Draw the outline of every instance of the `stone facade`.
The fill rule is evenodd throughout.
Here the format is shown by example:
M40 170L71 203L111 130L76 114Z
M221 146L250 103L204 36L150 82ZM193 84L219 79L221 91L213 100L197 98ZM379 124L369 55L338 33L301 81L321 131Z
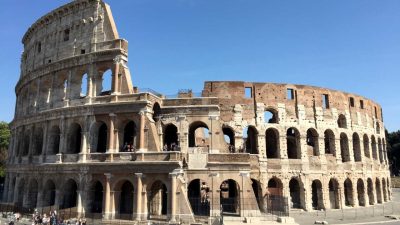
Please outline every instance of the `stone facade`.
M23 38L24 49L21 65L21 75L15 90L17 96L15 117L11 125L12 133L3 201L27 208L44 208L73 209L79 214L100 213L104 219L124 218L138 221L163 218L174 222L179 219L193 221L196 215L217 215L222 211L243 216L259 216L269 208L267 196L282 196L288 198L290 207L306 210L369 206L391 200L391 193L382 110L378 104L361 96L312 86L265 83L206 81L201 97L195 97L190 91L182 92L175 98L168 98L153 91L141 91L134 87L126 64L128 57L127 41L119 38L109 5L99 0L77 0L48 13L31 26ZM110 79L111 86L107 88L105 79Z

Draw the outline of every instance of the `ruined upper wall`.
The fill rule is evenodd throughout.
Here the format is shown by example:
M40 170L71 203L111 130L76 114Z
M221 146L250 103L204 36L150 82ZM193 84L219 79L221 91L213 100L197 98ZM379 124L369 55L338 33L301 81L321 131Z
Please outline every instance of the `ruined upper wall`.
M24 50L21 60L21 71L22 75L26 74L44 65L70 57L100 50L102 49L94 44L118 39L119 37L109 6L100 0L77 0L56 9L37 20L27 31L22 40L24 46Z
M318 115L322 114L324 119L335 119L335 115L343 114L350 117L354 124L372 125L375 120L383 121L381 107L376 103L364 97L357 95L329 89L311 86L287 84L265 83L254 83L238 81L233 82L225 81L206 81L202 95L205 97L216 97L220 98L221 118L226 121L232 120L234 113L234 108L236 104L242 105L243 109L244 119L251 119L257 117L257 106L264 104L265 109L272 109L276 111L280 108L284 107L286 114L286 122L289 119L295 121L302 117L302 119L313 121ZM324 96L327 96L327 105L324 104ZM246 88L251 93L246 97ZM290 96L289 90L293 90L293 96ZM298 115L304 113L306 115Z

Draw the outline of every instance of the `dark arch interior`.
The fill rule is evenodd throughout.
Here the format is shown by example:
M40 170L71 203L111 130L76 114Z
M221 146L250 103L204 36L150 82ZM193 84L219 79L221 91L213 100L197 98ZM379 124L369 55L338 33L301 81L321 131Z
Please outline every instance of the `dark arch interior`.
M249 126L247 130L247 136L245 144L246 142L246 152L252 154L258 154L257 138L258 134L255 128L251 126Z
M335 155L335 138L334 134L331 130L327 130L324 132L325 152L326 154L330 154Z
M49 149L50 152L49 153L54 155L59 153L60 137L60 130L58 126L54 126L51 130L50 132Z
M344 183L344 189L345 201L345 205L348 206L353 206L353 188L352 183L350 179L346 179Z
M314 180L312 183L312 205L313 209L320 210L320 209L324 209L323 198L322 185L320 181L318 180Z
M292 208L302 208L301 199L301 191L299 181L296 179L291 179L291 181L289 183L290 195L292 203Z
M188 187L188 195L189 201L191 205L192 210L195 215L202 215L206 216L210 215L210 203L208 197L208 193L210 190L206 182L203 181L203 183L200 179L196 179L192 181L191 181Z
M123 147L122 151L134 151L134 150L136 147L136 126L134 122L133 121L129 121L124 128L124 134Z
M347 124L346 117L342 114L340 115L339 116L338 120L337 124L338 122L338 127L341 128L347 128Z
M160 120L161 108L159 104L157 103L156 102L153 106L153 119L156 123L157 122Z
M329 197L331 209L338 209L340 208L339 199L339 192L338 190L339 186L338 182L334 179L330 179L329 184Z
M75 123L71 125L69 136L69 146L70 148L66 151L70 154L76 154L80 152L81 148L81 135L82 130L80 125Z
M237 182L231 179L226 180L221 183L220 187L220 205L221 203L223 213L232 213L237 214L240 212L239 207L240 203L239 198L239 188Z
M172 124L168 124L165 128L164 135L164 150L173 151L179 151L178 146L179 146L178 139L178 131L176 126Z
M288 158L291 159L300 159L301 155L300 154L300 139L299 135L300 136L297 130L293 128L289 128L287 131L287 148Z
M271 128L269 129L267 129L265 134L266 144L266 148L267 158L280 158L279 149L279 135L277 131Z
M226 142L228 143L226 144L230 144L229 145L234 147L235 145L235 140L234 135L235 137L233 130L231 128L227 127L224 127L222 128L224 136L228 136L226 137L230 140L229 141L224 137Z
M149 204L149 212L150 216L165 215L167 215L168 199L167 189L165 185L165 184L160 181L156 181L151 187L150 193Z
M33 155L40 155L42 153L43 143L43 130L40 128L36 129L35 130L35 135L34 150Z
M98 133L97 148L97 152L101 153L105 153L107 149L107 136L108 132L107 129L107 125L105 123L101 123L103 124L99 127Z
M347 135L343 133L341 133L340 136L340 145L342 160L342 162L348 162L350 161L349 144Z
M119 212L122 217L125 217L124 213L129 219L129 217L133 212L133 195L134 190L133 185L128 181L126 181L122 184L121 189L120 196Z
M61 207L61 209L66 209L75 207L77 202L77 185L75 181L73 180L68 180L63 189L63 199Z
M43 202L43 206L45 207L49 206L53 206L55 203L56 188L54 182L50 180L48 181L47 181L44 188L43 197L44 198Z
M92 196L91 213L102 213L103 195L103 187L101 183L102 182L97 181L93 186L91 192Z
M308 155L315 156L319 156L319 150L318 135L317 131L314 129L308 129L307 131L307 135L306 139L308 148Z

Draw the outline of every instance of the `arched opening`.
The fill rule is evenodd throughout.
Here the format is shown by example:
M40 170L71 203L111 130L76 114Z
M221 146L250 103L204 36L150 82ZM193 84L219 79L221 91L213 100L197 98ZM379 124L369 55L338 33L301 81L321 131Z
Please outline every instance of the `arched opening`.
M338 209L340 208L339 193L339 184L337 180L333 178L331 178L329 182L329 195L330 205L331 209Z
M371 136L371 144L372 152L372 156L374 160L377 160L377 144L374 136Z
M17 191L16 195L17 194L16 206L21 207L23 206L23 202L25 190L25 181L26 180L22 179L18 182Z
M367 190L369 202L369 205L374 205L375 203L374 192L372 179L370 178L368 178L367 181Z
M320 155L319 150L319 140L318 142L319 137L318 133L315 129L311 128L307 130L307 135L306 139L307 145L307 151L309 156L318 156Z
M96 182L92 184L89 194L88 199L89 197L89 202L91 202L90 209L90 213L102 213L103 209L103 186L100 181L96 181Z
M124 130L123 148L122 149L123 152L130 152L135 151L136 147L136 125L132 120L125 125Z
M42 153L43 143L43 129L41 128L36 128L35 131L34 138L34 142L33 155L40 155Z
M51 180L47 180L44 187L43 194L43 206L45 207L54 206L55 204L56 187L54 182Z
M311 188L312 186L312 205L313 209L317 210L324 209L323 197L322 184L319 180L314 180L312 183Z
M257 201L258 207L259 210L263 210L262 203L263 205L262 194L262 188L259 181L254 179L251 179L253 192L255 197Z
M380 204L382 203L382 193L380 180L377 178L376 177L376 181L375 183L376 189L377 203Z
M162 182L158 180L152 184L150 191L149 200L149 208L148 206L149 211L150 219L159 216L167 215L168 199L168 195L166 185Z
M267 123L278 123L278 114L275 110L269 109L267 109L264 113L264 122Z
M206 182L199 179L194 179L196 180L191 181L188 186L188 196L189 200L192 210L195 215L209 216L210 214L210 206L209 193L210 189Z
M333 131L328 129L324 133L324 138L325 150L325 154L332 154L334 156L336 155L335 148L335 137Z
M95 123L92 125L91 133L92 135L91 146L91 150L92 152L105 153L107 149L108 130L107 126L104 122L100 121Z
M50 155L54 155L59 153L60 141L60 130L58 126L53 126L50 131L49 134L49 145L48 154Z
M380 126L379 122L376 122L376 133L379 134L380 134Z
M78 154L81 150L82 136L81 135L82 130L80 125L76 123L72 123L70 127L68 137L68 143L67 154Z
M189 127L189 147L208 147L210 143L210 139L209 141L210 135L208 126L204 123L200 121L196 121L198 122L193 122Z
M347 178L344 183L344 188L345 204L347 206L354 206L353 195L353 188L351 180L348 178Z
M26 133L24 136L22 147L22 156L27 156L29 154L30 144L30 134ZM28 132L30 132L29 130Z
M383 199L386 203L388 200L387 193L387 189L386 182L384 178L382 178L382 183L383 195Z
M28 186L28 193L27 203L26 207L30 209L35 208L36 208L37 204L38 188L38 183L35 179L31 179Z
M163 150L166 151L179 151L178 132L177 128L176 126L172 124L169 124L165 127L164 132L164 145Z
M63 199L60 209L68 209L73 208L77 206L77 193L78 187L75 181L71 179L70 179L64 184L63 189Z
M363 138L363 142L364 152L365 157L370 158L370 153L369 140L368 135L364 134Z
M378 138L378 144L379 158L380 163L383 163L383 155L382 142L380 138Z
M157 122L160 120L161 112L161 108L159 104L160 103L155 102L157 103L154 103L153 108L153 119L156 123Z
M340 114L337 122L338 123L338 127L341 128L345 128L346 130L347 126L347 122L346 117L342 114Z
M224 181L223 181L220 186L220 202L222 209L222 213L226 213L239 214L240 212L240 205L239 190L239 186L236 181L232 180L233 179L229 179Z
M224 136L224 140L227 146L230 153L234 153L235 151L235 135L233 129L229 127L225 126L222 129Z
M358 179L357 184L357 194L359 206L364 206L366 205L365 196L365 190L364 183L362 179Z
M87 96L88 92L87 85L88 87L88 76L86 72L85 74L83 74L81 81L80 93L80 97L83 98Z
M283 191L282 193L283 188L283 184L282 184L281 180L276 177L273 177L268 181L267 186L267 191L264 200L264 204L266 204L266 208L264 205L264 210L268 209L269 212L274 211L282 212L287 210L287 203L283 204L281 204L287 200L283 195Z
M349 149L348 138L346 134L345 133L341 133L340 136L340 145L342 160L342 162L349 162L350 160L350 154Z
M353 145L354 161L357 162L361 162L362 158L362 155L360 145L360 139L358 134L357 133L353 133Z
M301 158L300 139L300 134L296 128L289 128L287 131L287 150L288 158L291 159L299 159Z
M279 131L273 128L268 128L265 133L266 147L267 158L280 158L279 143Z
M121 219L132 219L133 210L134 192L134 188L131 182L126 180L120 182L120 186L116 189L120 191L119 206L118 211Z
M101 96L106 95L110 95L112 90L112 73L111 69L109 69L103 73L102 77L101 92L100 94Z
M289 183L289 187L291 203L291 208L298 209L303 209L304 207L304 189L300 184L300 183L296 178L292 178Z
M244 152L248 153L253 154L258 154L258 133L255 127L251 126L250 126L246 128L248 129L243 129L248 132L246 132L246 136L243 136L243 138L245 143L246 151Z
M268 193L269 195L282 196L283 192L282 194L283 185L280 179L274 177L269 180L267 185L268 189Z

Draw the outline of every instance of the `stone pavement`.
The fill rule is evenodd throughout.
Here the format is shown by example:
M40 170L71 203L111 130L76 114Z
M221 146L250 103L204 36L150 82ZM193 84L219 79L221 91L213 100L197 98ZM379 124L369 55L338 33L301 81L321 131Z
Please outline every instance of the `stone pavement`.
M301 225L309 225L314 224L315 221L326 221L330 224L367 224L373 222L387 222L387 224L398 224L400 225L400 220L397 220L397 223L394 222L393 219L386 217L390 215L400 216L400 189L393 188L393 194L392 201L384 204L380 204L372 206L366 207L352 208L348 208L341 210L339 209L323 211L313 211L309 212L299 211L291 211L290 216L294 218L297 223Z

